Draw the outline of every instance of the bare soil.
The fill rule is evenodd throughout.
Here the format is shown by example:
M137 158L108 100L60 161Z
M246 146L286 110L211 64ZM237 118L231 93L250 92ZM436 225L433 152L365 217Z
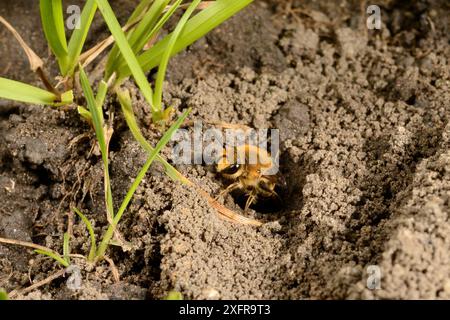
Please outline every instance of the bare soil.
M188 299L422 299L450 298L450 126L448 122L450 114L450 6L446 0L380 1L383 24L381 30L367 30L365 7L358 1L257 1L171 61L164 100L180 112L189 106L193 108L190 120L221 121L243 124L256 128L279 128L281 137L281 170L289 188L283 195L283 206L278 212L252 211L247 215L265 222L259 229L222 220L202 197L193 190L170 180L156 163L149 171L118 228L127 247L112 246L108 253L119 273L120 282L115 281L109 264L105 262L93 268L77 258L72 259L82 270L83 281L81 290L69 290L64 276L27 294L17 294L16 299L131 299L162 298L171 290L178 290ZM72 109L67 111L0 101L0 236L42 244L60 252L69 217L73 223L72 252L84 254L90 249L85 226L70 213L70 205L77 205L93 223L98 236L106 229L101 161L91 150L93 139L91 130ZM0 285L9 291L26 287L58 271L60 267L53 261L20 247L0 245ZM111 153L112 189L118 206L132 180L146 159L145 153L133 139L117 109ZM27 1L4 0L0 6L0 14L11 22L38 53L54 65L41 35L38 8ZM0 76L38 84L37 80L28 70L25 58L7 31L0 27ZM198 165L178 168L214 196L224 188L224 184L209 167ZM151 115L133 83L129 82L136 110L150 142L155 144L160 134L147 124ZM123 22L137 1L111 1ZM367 285L371 275L369 266L376 266L381 274L380 289L372 289ZM89 44L108 35L98 16ZM228 208L241 212L241 207L231 195L223 201ZM171 155L168 148L162 155Z

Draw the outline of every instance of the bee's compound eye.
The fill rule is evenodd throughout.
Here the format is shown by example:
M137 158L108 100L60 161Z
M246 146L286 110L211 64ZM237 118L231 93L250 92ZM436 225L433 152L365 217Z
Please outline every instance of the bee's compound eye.
M233 164L229 166L223 170L222 169L222 173L230 175L236 174L239 170L240 169L240 165L238 164Z

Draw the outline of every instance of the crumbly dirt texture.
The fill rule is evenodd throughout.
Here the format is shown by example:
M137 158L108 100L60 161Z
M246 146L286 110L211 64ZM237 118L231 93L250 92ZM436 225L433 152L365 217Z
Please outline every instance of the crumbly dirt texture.
M122 246L111 246L107 255L115 263L115 270L105 261L94 267L77 258L71 259L81 270L82 288L74 291L67 286L68 275L30 292L21 293L20 289L43 279L61 269L55 262L21 247L0 244L0 287L17 291L15 299L161 299L172 289L191 299L450 299L450 123L450 7L447 1L380 1L382 24L381 30L367 30L366 4L356 1L257 1L172 60L165 88L164 101L179 111L192 106L191 120L229 122L259 128L276 128L280 130L280 170L287 183L281 210L267 213L251 210L247 215L265 222L259 229L224 221L195 190L171 181L155 163L139 187L119 227ZM72 222L72 253L87 254L89 242L84 224L70 213L70 205L78 206L92 222L98 236L106 229L107 223L103 199L102 165L93 142L92 130L73 112L0 101L0 237L31 241L61 252L63 234ZM110 96L108 105L117 108L111 145L111 171L112 187L117 207L147 157L127 129L116 102ZM4 1L0 6L0 13L22 33L26 41L55 68L41 35L37 5L32 7L27 1ZM36 78L30 73L24 56L4 28L0 28L0 71L2 76L37 84ZM226 186L208 166L186 165L177 168L213 196ZM132 82L127 82L145 136L154 144L161 135L149 123L150 116L148 107ZM123 23L137 1L111 1ZM101 18L97 17L89 44L108 35ZM237 200L230 195L223 200L228 208L243 213ZM120 282L115 281L113 269L119 274ZM161 153L169 158L170 148Z

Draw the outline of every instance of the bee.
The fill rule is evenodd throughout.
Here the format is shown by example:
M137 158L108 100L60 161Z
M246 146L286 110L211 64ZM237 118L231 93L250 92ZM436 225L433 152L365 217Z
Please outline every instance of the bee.
M240 190L248 195L244 210L245 213L252 204L256 202L259 197L268 198L275 197L280 199L279 195L274 191L277 184L277 176L272 173L275 168L275 164L269 152L262 148L252 145L247 144L238 146L233 149L223 149L222 153L216 166L216 171L224 178L233 182L216 197L217 199L235 190Z

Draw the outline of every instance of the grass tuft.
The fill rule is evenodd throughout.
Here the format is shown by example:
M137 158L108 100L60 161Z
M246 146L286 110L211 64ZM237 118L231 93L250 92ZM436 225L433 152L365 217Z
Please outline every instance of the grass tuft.
M73 91L68 91L60 97L51 92L20 82L0 77L0 98L18 101L27 103L31 104L44 105L58 106L72 103L73 99Z
M98 97L100 96L99 101L96 101L88 79L82 67L80 67L80 80L89 110L92 117L92 121L98 142L100 147L101 155L103 160L105 177L104 181L106 193L108 194L105 198L108 216L109 226L102 239L98 247L96 254L96 260L103 258L119 222L121 218L132 198L138 186L144 177L150 166L160 151L170 140L172 136L186 118L190 111L189 109L185 111L179 119L167 130L154 149L149 153L149 157L133 182L119 208L116 214L114 214L112 204L113 202L109 177L108 160L108 153L107 140L105 136L105 129L101 105L99 102L103 102L103 93L104 89L99 89ZM105 87L105 83L103 82L99 85Z

